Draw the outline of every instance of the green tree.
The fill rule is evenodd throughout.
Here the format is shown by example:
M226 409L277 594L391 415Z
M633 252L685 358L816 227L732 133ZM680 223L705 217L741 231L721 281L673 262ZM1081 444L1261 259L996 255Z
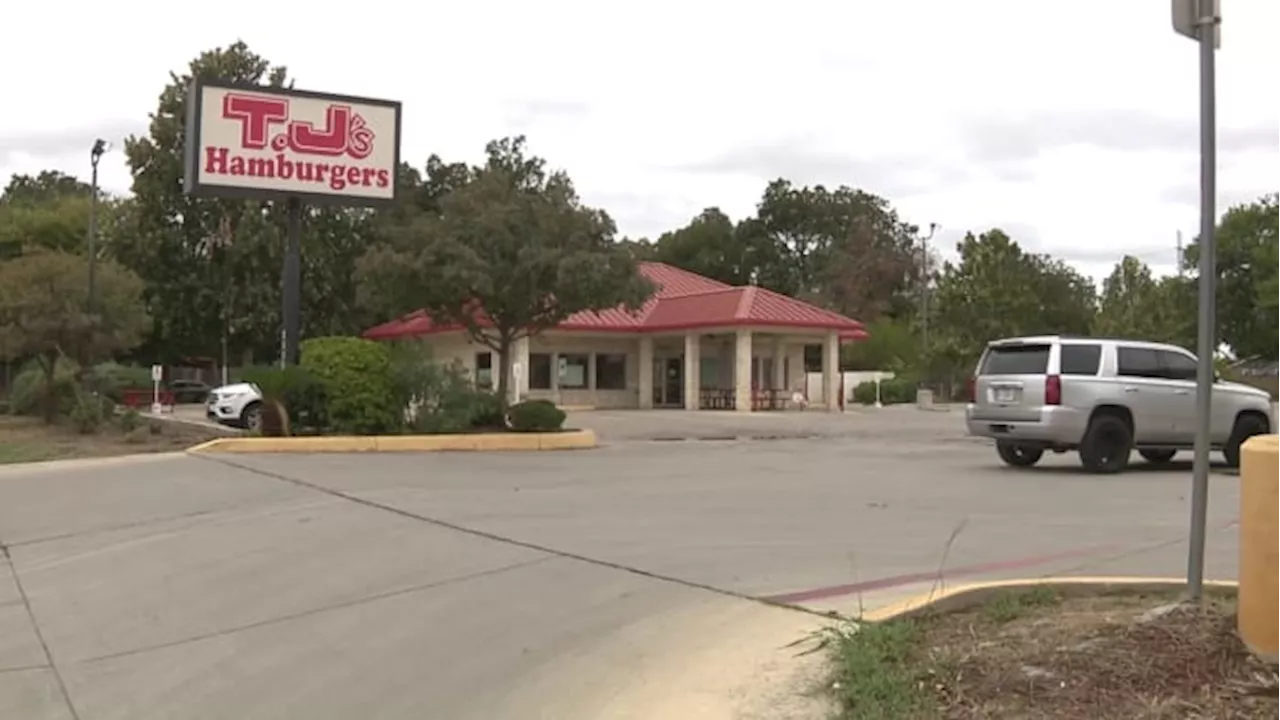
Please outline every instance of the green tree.
M921 336L910 321L884 318L867 324L868 339L844 346L841 361L842 369L854 371L891 371L897 373L912 373L920 370Z
M759 274L762 263L772 253L766 240L760 233L752 233L748 224L737 225L717 207L711 207L704 210L685 227L662 234L652 248L651 258L731 285L745 285L753 283Z
M829 190L823 186L796 187L781 178L769 184L757 208L756 219L743 231L763 237L762 248L767 248L757 274L759 284L779 292L806 299L851 316L871 320L885 314L900 315L914 308L915 283L920 279L915 227L901 221L887 201L870 193L844 186Z
M63 252L37 251L0 263L0 334L7 355L14 357L35 357L45 375L44 419L52 421L56 410L50 390L53 384L55 364L60 357L76 359L84 364L136 346L149 321L142 300L143 285L137 276L113 261L99 263L94 314L88 313L87 261L84 257Z
M997 338L1044 333L1082 334L1090 331L1094 313L1094 292L1088 280L1062 263L1045 256L1027 253L1001 230L993 229L976 237L970 232L957 246L959 263L945 263L938 277L935 295L933 366L952 375L965 370L977 358L986 342Z
M440 213L423 212L391 236L387 246L374 248L358 263L363 298L392 318L416 309L424 309L437 321L462 325L474 340L494 350L498 357L498 391L504 403L508 392L511 344L518 339L552 327L578 312L624 306L637 309L654 290L638 273L634 259L613 242L614 224L605 212L584 206L565 172L548 172L542 159L525 155L525 138L515 137L488 143L486 164L469 169L467 180L439 198Z
M39 205L46 204L69 197L87 198L91 192L90 185L62 172L54 170L45 170L34 176L23 174L14 175L0 194L0 205Z
M1155 278L1149 268L1135 257L1125 256L1103 282L1094 332L1101 335L1167 342L1194 348L1194 307L1188 308L1188 284L1180 278Z
M1216 229L1216 265L1218 276L1216 299L1218 339L1230 346L1238 357L1276 359L1280 342L1280 313L1278 309L1278 230L1280 202L1274 193L1250 203L1232 207L1223 216ZM1194 273L1198 271L1199 245L1198 239L1184 250L1184 267Z

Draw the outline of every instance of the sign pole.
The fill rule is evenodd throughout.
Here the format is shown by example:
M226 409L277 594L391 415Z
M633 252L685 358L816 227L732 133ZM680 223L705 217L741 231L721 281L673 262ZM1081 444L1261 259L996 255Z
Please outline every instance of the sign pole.
M303 206L300 198L294 196L287 199L287 222L286 245L282 276L283 366L296 365L299 360L300 323L301 261L301 231Z
M1215 57L1220 21L1217 0L1200 0L1196 4L1195 26L1199 49L1200 99L1200 190L1199 273L1196 418L1187 581L1189 598L1198 602L1203 594L1210 448L1210 422L1214 381L1214 357L1216 348L1215 307L1216 278L1215 205L1216 181L1216 112Z

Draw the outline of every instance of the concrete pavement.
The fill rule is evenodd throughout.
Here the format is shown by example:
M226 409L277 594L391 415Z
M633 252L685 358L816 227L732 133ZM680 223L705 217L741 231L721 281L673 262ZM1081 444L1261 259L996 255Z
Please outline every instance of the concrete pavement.
M989 446L960 438L946 413L870 417L849 413L828 437L764 442L641 442L616 430L607 448L581 453L168 457L141 463L0 472L0 717L88 720L168 718L474 718L821 717L821 707L800 697L817 679L816 655L801 659L784 646L825 623L819 616L754 602L765 597L807 610L852 613L934 584L1012 576L1100 573L1178 575L1184 571L1189 470L1143 471L1108 477L1079 474L1074 456L1053 457L1032 472L1002 468ZM1208 568L1214 578L1235 578L1236 479L1213 477Z

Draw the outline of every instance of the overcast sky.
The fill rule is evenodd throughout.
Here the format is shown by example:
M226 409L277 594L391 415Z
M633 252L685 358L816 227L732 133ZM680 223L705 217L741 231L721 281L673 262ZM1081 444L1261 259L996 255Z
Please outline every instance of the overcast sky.
M240 39L275 63L287 65L300 88L396 99L404 102L402 157L420 167L430 153L477 162L487 139L525 133L533 151L570 172L586 200L611 212L623 234L653 237L715 204L736 218L750 213L768 180L782 175L797 183L849 184L887 197L906 219L922 226L939 223L938 242L948 248L964 231L1002 226L1029 249L1056 254L1099 278L1125 253L1136 254L1161 271L1172 271L1176 231L1194 236L1198 221L1197 46L1172 32L1167 0L1073 3L1016 0L859 0L748 4L700 0L654 0L636 5L568 0L320 3L289 11L288 5L232 0L186 6L125 0L103 4L21 2L6 9L0 40L4 96L26 111L0 114L0 178L52 168L88 177L88 149L97 135L113 141L141 132L169 75L202 51ZM1280 3L1270 0L1231 0L1225 9L1222 50L1218 56L1220 209L1277 189L1280 101L1272 76L1279 64ZM101 182L110 191L125 192L131 183L121 153L103 159Z

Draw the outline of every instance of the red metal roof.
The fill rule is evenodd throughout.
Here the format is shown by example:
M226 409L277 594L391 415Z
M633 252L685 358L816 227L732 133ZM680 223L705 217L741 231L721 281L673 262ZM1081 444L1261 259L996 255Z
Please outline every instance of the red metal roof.
M623 308L576 313L558 326L560 330L634 333L672 331L708 327L726 327L745 326L836 330L844 339L864 339L868 336L863 325L858 321L767 289L753 286L736 287L662 263L644 262L639 266L640 273L658 287L654 295L635 314ZM363 336L370 339L384 339L461 329L456 325L436 325L421 310L370 329Z

